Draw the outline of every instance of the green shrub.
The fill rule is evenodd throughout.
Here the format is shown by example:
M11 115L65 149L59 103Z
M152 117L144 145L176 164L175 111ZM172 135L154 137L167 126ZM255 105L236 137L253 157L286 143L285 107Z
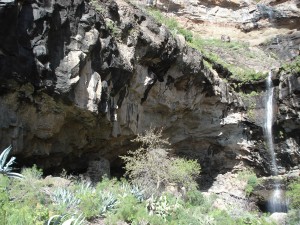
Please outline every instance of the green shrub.
M96 194L95 192L88 192L84 194L77 197L80 199L79 207L78 205L79 210L83 213L86 218L89 219L98 216L100 211L101 203L99 198Z
M193 38L193 34L190 30L184 29L186 28L181 27L175 18L169 18L164 16L159 10L151 8L148 8L147 13L150 15L159 23L163 24L170 30L172 34L180 34L184 36L186 41L188 42L192 42Z
M47 207L37 205L36 207L32 207L28 205L24 204L14 204L13 202L9 204L9 210L7 210L6 216L6 220L4 224L11 225L16 225L14 224L23 225L27 225L32 224L39 225L43 225L48 218L49 216L49 212Z
M7 214L9 210L8 203L9 205L9 197L8 190L7 190L9 185L9 181L7 177L1 174L0 175L0 224L5 224L6 220Z
M202 193L200 191L196 190L190 190L192 191L188 191L186 195L187 204L191 205L192 206L197 206L202 205L204 204L206 200Z
M149 215L144 202L140 203L133 195L128 195L122 199L121 198L117 208L114 211L107 214L107 218L105 222L108 224L116 224L121 221L124 221L131 224L148 224L152 219Z
M189 189L190 190L196 190L198 186L196 182L196 178L199 176L200 172L200 166L196 160L189 160L182 158L175 158L171 163L169 170L170 181L175 183L180 187L185 187Z
M245 169L247 170L239 171L238 174L238 179L243 180L247 182L245 189L246 194L248 197L252 193L254 189L260 182L256 175L254 171L250 169Z
M245 188L246 195L249 196L253 191L255 187L259 184L258 179L255 174L250 176L249 176L246 187Z
M300 210L300 178L297 179L288 185L287 196L289 199L289 207L292 209L296 209Z
M48 204L50 201L49 195L46 195L43 189L46 186L42 179L42 171L36 168L38 167L34 166L31 168L27 168L22 170L22 174L24 178L20 180L14 180L11 182L10 189L9 194L10 192L10 197L14 199L14 202L17 202L25 204L29 206L34 207L38 204Z
M297 209L290 209L288 212L287 218L288 222L289 225L299 225L300 217L300 210L299 208Z
M200 166L196 161L176 158L172 158L169 154L169 149L166 148L170 144L167 139L162 139L162 130L156 131L151 129L143 135L138 135L134 142L139 142L143 145L135 151L129 151L129 155L121 157L125 162L126 175L128 175L133 185L136 185L145 191L145 196L148 197L153 194L159 196L169 184L174 184L178 187L184 187L188 190L197 187L196 181L195 180L200 171Z
M283 70L290 73L300 73L300 56L297 56L292 62L284 64L282 67Z

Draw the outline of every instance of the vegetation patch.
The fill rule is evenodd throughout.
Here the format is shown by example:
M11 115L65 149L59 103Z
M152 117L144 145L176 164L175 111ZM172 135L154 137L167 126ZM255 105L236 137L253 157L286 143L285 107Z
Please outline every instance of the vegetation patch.
M186 40L186 41L191 42L193 39L193 33L189 30L185 29L179 25L179 24L175 18L169 18L164 16L161 11L158 10L153 8L147 8L147 10L146 12L151 16L159 23L163 24L164 25L170 30L173 35L180 34L184 36Z
M300 179L299 177L296 179L288 185L287 195L289 204L288 205L289 209L288 214L288 221L290 225L298 225L300 220L300 194L299 196L300 190Z
M26 168L21 171L22 179L14 179L6 173L0 175L0 224L7 225L26 225L30 224L41 225L67 225L85 225L90 223L94 224L98 222L111 225L124 223L132 224L167 225L179 224L188 225L202 225L211 224L215 225L232 224L269 224L261 214L246 212L233 216L228 212L214 207L215 195L204 195L197 188L195 179L200 171L200 167L195 161L171 157L168 153L170 152L168 140L162 138L161 130L156 131L152 129L139 136L133 140L141 143L141 147L133 152L137 152L122 158L126 161L127 172L130 182L124 179L117 180L116 178L109 179L104 177L101 182L93 183L74 177L43 177L42 171L35 166L31 168ZM141 152L150 160L150 164L145 164L144 157ZM252 172L249 176L249 185L253 185ZM160 149L157 156L153 154L155 149ZM162 163L160 167L157 162ZM140 177L145 174L145 178Z
M169 18L163 15L162 12L156 9L150 7L146 8L146 12L151 16L158 22L165 25L174 35L179 34L183 35L190 46L197 49L203 53L209 60L212 65L215 62L221 65L225 68L230 71L232 75L228 78L234 80L241 82L264 79L268 75L265 73L256 71L256 70L248 66L247 62L255 60L260 64L264 64L261 63L267 61L262 59L266 56L260 54L256 52L252 52L249 48L248 44L241 42L236 41L232 41L228 42L217 39L203 39L197 35L193 35L191 31L184 28L179 25L175 18Z
M288 73L297 74L295 73L300 73L300 56L297 56L292 62L283 64L282 66L282 70L283 70Z
M129 151L129 155L121 157L125 162L125 171L133 185L135 185L143 189L147 197L154 195L158 196L170 186L172 186L176 189L195 190L197 187L196 179L200 172L200 165L194 160L189 160L182 158L171 157L169 153L172 150L167 148L170 144L167 139L162 139L162 130L156 131L152 128L143 135L140 135L132 141L140 143L142 146L138 149L133 151Z
M248 182L247 183L245 187L245 191L247 196L250 196L256 186L260 184L260 180L257 177L254 171L250 169L245 170L241 171L238 174L238 179Z

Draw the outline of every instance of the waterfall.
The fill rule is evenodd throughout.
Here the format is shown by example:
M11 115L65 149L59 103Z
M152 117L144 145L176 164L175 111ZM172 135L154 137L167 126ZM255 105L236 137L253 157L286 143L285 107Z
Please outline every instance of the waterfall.
M266 112L265 119L265 133L267 145L271 159L271 163L272 167L271 169L273 177L278 175L278 170L274 148L273 135L272 129L273 121L273 102L274 88L272 84L272 72L270 71L266 82L267 86L266 103L265 107L266 109L265 114ZM280 188L280 184L278 180L275 180L275 188L272 193L269 200L268 201L267 207L269 212L286 212L287 210L285 198L281 189Z
M269 72L269 74L267 80L267 97L265 109L266 108L265 114L266 112L265 119L265 132L267 144L268 149L271 156L271 158L272 172L274 176L278 175L278 171L275 154L274 149L273 134L272 130L273 120L273 96L274 88L272 84L272 72Z

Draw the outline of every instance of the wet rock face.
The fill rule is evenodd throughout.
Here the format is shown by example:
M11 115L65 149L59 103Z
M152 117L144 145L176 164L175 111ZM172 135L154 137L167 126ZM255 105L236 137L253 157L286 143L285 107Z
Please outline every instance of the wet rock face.
M289 168L297 168L300 163L299 157L300 153L299 151L300 139L299 127L300 123L299 116L300 105L299 103L300 77L300 73L294 73L290 74L282 73L280 77L280 81L278 92L279 103L278 108L278 117L277 121L278 125L276 135L277 133L278 153L278 157L281 163L285 163L291 167Z
M63 169L83 171L89 167L89 163L103 158L109 161L112 168L121 165L118 156L135 147L130 141L137 134L151 127L164 127L164 134L170 138L176 154L198 159L204 172L211 177L246 163L264 170L267 159L264 154L261 124L252 122L245 114L244 102L224 80L220 78L218 73L205 67L201 53L187 46L183 37L173 35L163 26L157 24L136 8L124 2L104 1L95 6L96 10L86 1L31 1L0 3L0 23L5 29L0 29L0 83L0 145L2 149L12 143L20 165L35 163L48 171ZM16 26L8 26L5 18L10 19ZM299 157L295 155L296 163Z

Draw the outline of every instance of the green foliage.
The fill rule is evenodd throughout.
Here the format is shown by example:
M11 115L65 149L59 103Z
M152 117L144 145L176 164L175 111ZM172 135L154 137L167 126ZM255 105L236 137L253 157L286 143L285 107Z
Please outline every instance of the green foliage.
M11 171L13 170L12 165L13 165L15 161L15 157L12 157L7 163L7 158L9 154L12 149L12 147L10 146L4 150L0 155L0 174L6 175L6 176L14 178L23 178L23 176L21 174L13 172Z
M106 212L111 210L115 207L117 202L117 198L115 197L113 193L109 192L102 192L104 193L100 193L100 203L101 201L100 213L98 214L103 215L106 213Z
M297 209L290 209L288 212L287 218L288 222L289 225L299 225L300 217L300 210L299 208Z
M91 0L91 2L90 2L93 7L95 7L96 10L101 14L103 14L105 10L104 9L101 5L100 6L99 0Z
M210 63L214 62L219 64L231 72L231 79L235 79L242 82L247 82L247 81L264 79L268 75L261 72L256 72L255 70L245 67L236 65L236 63L227 62L224 58L220 56L220 49L222 49L226 52L231 52L232 55L234 51L237 55L241 55L245 57L245 53L249 52L248 45L244 43L234 41L228 42L224 42L218 39L204 39L198 36L194 36L194 37L190 44L192 47L199 50L209 59Z
M28 205L20 204L12 204L14 203L10 204L10 208L7 214L6 223L7 224L11 224L11 225L15 224L22 225L34 224L39 225L43 225L45 220L47 220L49 212L48 213L48 208L39 206L37 206L34 208Z
M188 192L187 191L186 197L187 201L186 202L192 206L196 206L203 205L205 202L205 198L201 192L197 190L192 190Z
M128 175L132 183L145 191L145 196L148 197L153 194L159 196L169 184L176 184L177 187L184 187L187 189L194 189L198 186L195 180L200 171L200 166L196 161L177 158L169 157L169 149L165 148L170 144L167 139L162 139L162 130L155 131L153 128L148 131L146 131L144 135L138 135L134 142L139 142L143 145L135 151L129 151L129 155L121 157L125 162L126 175Z
M297 56L292 62L284 64L282 67L283 70L289 73L300 73L300 56Z
M157 22L163 24L170 30L173 35L180 34L184 36L186 41L191 42L193 39L193 34L190 30L184 29L186 28L181 27L175 18L169 18L164 16L159 10L152 8L148 8L147 10L148 14L154 18Z
M5 224L6 219L8 211L8 209L7 207L9 203L9 195L7 190L9 185L9 181L7 177L1 174L0 175L0 224Z
M239 212L234 216L228 212L214 209L213 204L216 198L214 195L204 196L200 191L193 189L187 191L185 195L174 196L165 192L158 196L145 197L141 189L131 185L125 180L119 181L116 179L111 179L105 178L95 186L85 181L76 181L64 187L51 186L48 180L47 183L41 176L42 172L35 167L29 169L23 170L22 174L26 174L26 178L21 180L11 179L5 176L0 176L0 224L9 225L23 224L50 225L80 225L87 224L84 217L92 222L94 218L101 217L105 217L105 224L117 224L124 223L136 225L141 224L164 225L175 225L179 224L183 225L220 224L266 224L264 218L254 214L249 214L245 212ZM157 142L155 137L145 146L161 146ZM60 207L59 204L64 205L72 205L73 209L66 207ZM240 173L247 176L253 173L248 171ZM51 201L52 195L56 195L57 200ZM184 170L189 170L190 166L183 166ZM251 178L249 178L249 183L252 183ZM77 199L74 205L74 199Z
M108 178L104 178L103 181L97 184L96 188L92 187L89 183L84 182L83 184L77 184L75 190L74 189L75 195L80 201L78 205L79 210L82 212L85 217L89 219L98 216L104 216L107 212L112 210L116 207L117 203L117 196L120 191L120 183L115 179L109 180Z
M80 203L80 199L77 198L73 192L65 188L56 188L51 194L51 199L54 204L58 206L60 210L65 211L76 208L79 204Z
M255 187L259 184L258 179L256 176L257 175L251 175L248 179L247 184L245 190L247 196L249 196L253 191Z
M198 49L202 49L201 50L205 49L205 47L212 46L220 48L225 48L229 50L235 50L247 48L248 46L247 44L240 42L233 41L227 42L225 42L219 39L202 39L201 37L197 36L193 39L193 40L191 44Z
M137 212L144 209L145 211L145 207L141 209L137 200L134 196L130 195L129 195L121 199L119 206L113 214L109 214L109 221L111 221L107 224L114 224L118 222L119 221L133 222L136 218L136 214L139 213Z
M245 188L246 195L248 196L252 193L254 189L260 182L256 175L254 171L250 169L245 169L247 170L239 171L238 174L238 178L247 182L247 184Z
M80 203L78 207L79 209L79 211L81 211L87 219L94 217L97 217L95 216L99 215L99 210L101 206L101 203L99 198L95 192L87 192L77 197L80 199Z
M182 206L177 202L177 198L173 205L171 201L170 203L170 197L166 198L168 197L165 195L158 197L154 197L153 195L146 201L147 203L147 208L149 212L150 215L157 215L165 220L168 217L178 209Z
M120 31L116 25L115 22L114 22L111 20L106 20L106 25L111 34L115 37L117 37L120 33Z
M300 178L297 179L288 185L287 196L289 199L289 206L291 209L295 209L300 210Z
M190 190L194 190L196 189L198 185L195 181L198 176L199 176L200 172L200 166L196 160L189 160L182 158L175 158L172 162L170 168L169 167L170 181L171 181L177 184L177 186L182 187L186 187Z

